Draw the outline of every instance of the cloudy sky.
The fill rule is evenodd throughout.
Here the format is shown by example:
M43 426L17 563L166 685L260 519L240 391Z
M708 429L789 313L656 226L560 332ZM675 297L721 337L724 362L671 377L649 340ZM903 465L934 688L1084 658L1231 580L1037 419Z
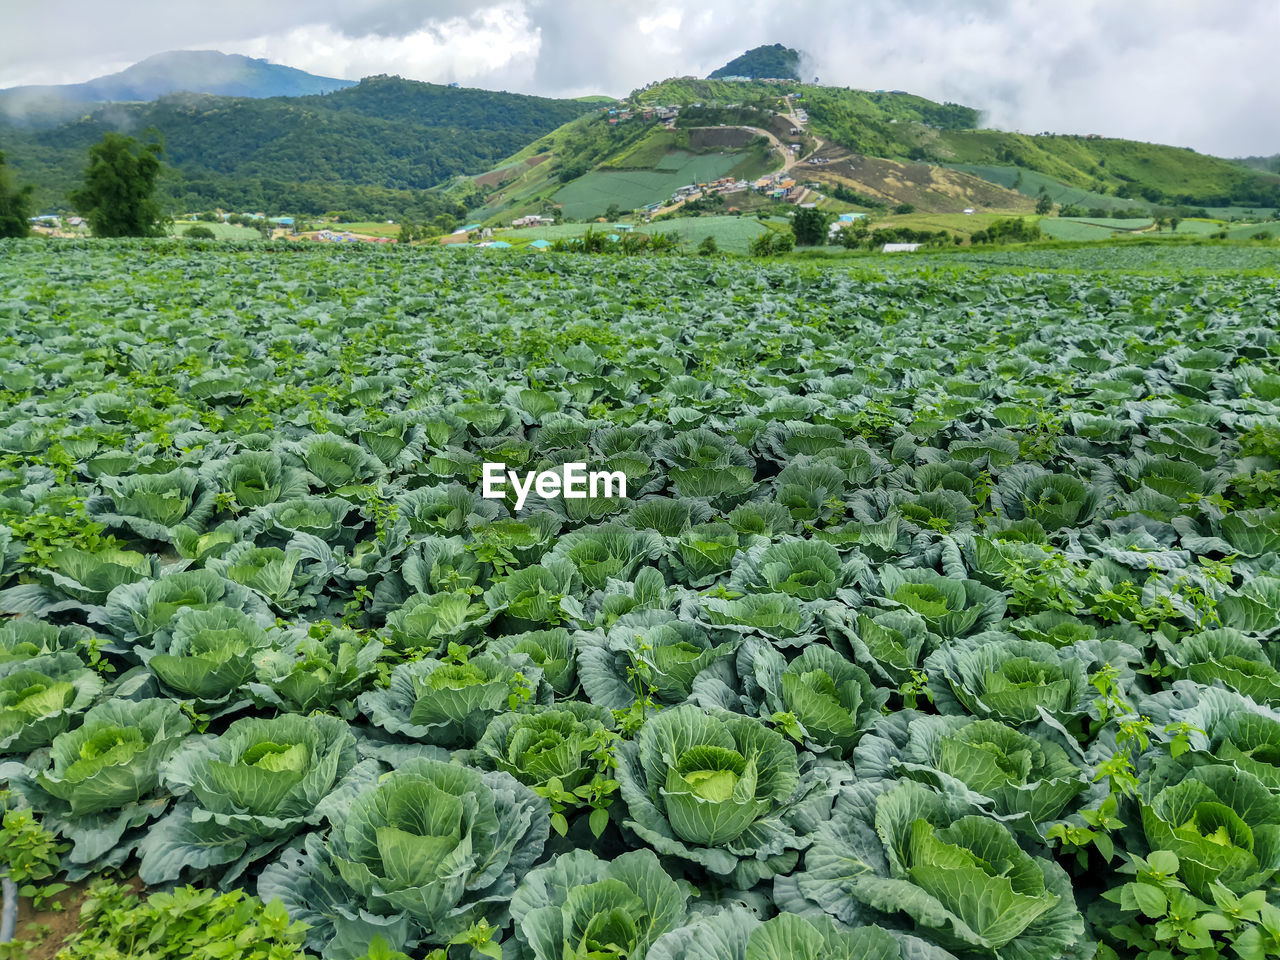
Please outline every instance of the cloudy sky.
M1222 155L1280 152L1280 84L1273 82L1280 18L1278 0L779 0L705 0L681 4L652 0L177 0L0 0L0 85L77 82L120 69L153 53L176 49L213 49L256 56L321 74L355 79L375 73L556 96L626 92L651 80L685 74L704 75L744 50L761 43L781 42L807 53L806 71L829 83L872 89L899 89L982 108L990 125L1008 129L1103 134L1176 144Z

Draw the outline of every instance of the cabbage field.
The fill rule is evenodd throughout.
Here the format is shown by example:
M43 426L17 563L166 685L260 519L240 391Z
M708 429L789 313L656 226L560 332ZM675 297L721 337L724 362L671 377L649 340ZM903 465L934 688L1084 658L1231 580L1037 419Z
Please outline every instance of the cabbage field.
M0 776L18 805L66 842L57 880L136 875L153 891L189 884L279 900L293 922L270 957L534 960L1016 960L1280 956L1280 293L1274 267L1199 276L1129 260L1101 275L990 258L811 263L269 245L68 241L0 246ZM545 471L573 461L627 475L627 498L484 500L481 464Z

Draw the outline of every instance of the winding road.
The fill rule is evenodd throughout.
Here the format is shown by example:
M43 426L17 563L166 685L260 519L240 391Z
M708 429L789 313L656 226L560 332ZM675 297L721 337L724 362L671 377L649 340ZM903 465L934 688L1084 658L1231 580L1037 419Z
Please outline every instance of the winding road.
M773 149L780 153L784 162L780 172L786 174L800 161L800 157L792 152L776 135L767 129L749 126L733 125L721 129L739 129L768 139ZM654 217L677 210L687 202L687 198L658 208L650 215ZM794 126L804 129L802 125L794 115L777 114L788 119ZM813 153L821 148L825 142L809 134L815 144ZM797 201L803 200L803 194Z

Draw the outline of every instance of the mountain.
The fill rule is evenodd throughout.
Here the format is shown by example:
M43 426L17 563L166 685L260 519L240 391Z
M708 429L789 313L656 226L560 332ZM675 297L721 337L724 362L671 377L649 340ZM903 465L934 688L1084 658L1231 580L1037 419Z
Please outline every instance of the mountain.
M634 92L614 110L585 116L540 139L471 181L486 200L470 218L500 220L559 208L565 216L577 219L606 215L612 206L624 211L665 202L682 186L728 177L750 181L787 165L796 177L825 183L830 192L840 187L882 208L908 202L920 209L960 212L971 205L1010 210L1034 206L1009 189L963 172L893 160L850 166L856 155L907 158L917 129L971 129L980 119L977 110L957 104L940 104L920 97L758 81L729 81L686 77L659 82ZM709 206L708 213L734 208L748 212L771 205L764 195L741 192ZM818 151L830 164L800 164L785 148L791 142L803 143L802 155ZM799 113L808 110L809 130L795 134ZM787 97L795 98L796 116L786 112ZM678 117L668 117L671 106L680 106Z
M921 214L979 211L1029 212L1042 190L1055 202L1092 209L1149 211L1154 205L1214 208L1280 206L1280 175L1171 146L1089 136L1028 135L981 129L978 109L895 91L864 91L781 80L778 65L799 56L777 44L750 51L716 73L765 78L728 80L685 77L649 84L621 101L597 98L562 100L373 76L321 95L253 97L177 91L149 101L91 103L64 99L62 119L35 124L0 120L0 139L16 182L34 184L40 211L67 210L67 195L80 181L89 147L110 130L141 136L158 129L166 147L162 194L173 211L227 209L310 215L336 210L366 218L429 218L442 211L497 223L523 213L559 212L577 220L664 204L680 187L729 178L748 181L784 168L806 200L821 194L852 207L875 211L910 206ZM80 85L75 96L144 96L161 87L141 85L139 68L150 63L172 83L180 71L159 69L175 57L196 63L205 53L164 55L133 68L134 86ZM770 212L775 201L761 194L741 190L680 211ZM254 60L211 54L209 64L251 64L250 76L344 84ZM215 70L201 74L212 86Z
M173 51L154 55L117 73L76 84L14 87L0 90L0 112L11 119L32 122L50 119L65 119L71 111L82 110L82 105L94 103L151 101L173 93L186 92L250 98L291 97L329 93L354 85L355 81L317 76L294 68L244 56L205 51Z
M520 215L558 210L577 220L664 202L682 186L728 176L747 180L787 165L788 177L817 186L814 191L867 210L884 210L909 205L921 213L959 213L974 209L1029 214L1042 187L1054 202L1108 210L1154 207L1274 207L1280 204L1280 177L1179 147L1086 136L1027 135L980 129L980 111L962 104L940 103L899 91L870 92L828 86L684 77L646 85L610 110L582 117L543 137L470 181L485 201L469 218L497 222ZM759 195L739 191L695 208L704 212L753 211L769 206ZM779 146L799 143L799 158L789 157ZM680 106L678 118L668 117L671 106ZM759 132L775 137L773 147Z
M799 79L799 52L780 44L764 45L754 48L735 58L709 75L708 79L717 79L733 77L742 77L750 79Z
M84 116L44 130L0 126L0 137L17 180L37 185L36 204L42 209L66 208L66 196L79 181L90 146L111 130L140 136L153 126L163 137L167 170L163 189L176 210L223 208L314 214L340 208L367 218L431 213L443 200L425 191L461 174L487 167L575 117L600 109L597 104L447 86L379 75L328 95L255 99L182 93L166 96L154 102L100 105Z

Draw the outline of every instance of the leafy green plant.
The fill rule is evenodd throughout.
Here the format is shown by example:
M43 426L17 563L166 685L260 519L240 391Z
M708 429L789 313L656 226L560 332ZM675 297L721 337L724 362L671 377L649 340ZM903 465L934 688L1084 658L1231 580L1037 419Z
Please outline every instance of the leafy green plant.
M181 887L170 893L153 893L144 900L126 886L105 880L94 883L81 909L81 928L70 937L58 956L70 960L109 957L145 957L149 960L178 960L183 957L204 960L301 960L306 926L292 921L279 900L265 904L239 890L221 894L213 890Z
M1134 854L1118 871L1136 878L1104 893L1103 898L1118 905L1121 920L1104 929L1109 941L1144 960L1173 957L1200 958L1226 956L1228 949L1243 960L1259 960L1280 955L1280 909L1268 902L1262 889L1239 896L1220 884L1210 887L1211 903L1192 895L1178 876L1180 869L1179 857L1169 850L1155 850L1145 859Z
M45 903L68 888L64 883L44 883L57 873L61 854L70 848L68 844L58 842L56 836L45 829L30 809L11 805L11 793L3 789L0 793L0 872L15 884L18 896L31 898L36 909L41 909Z

